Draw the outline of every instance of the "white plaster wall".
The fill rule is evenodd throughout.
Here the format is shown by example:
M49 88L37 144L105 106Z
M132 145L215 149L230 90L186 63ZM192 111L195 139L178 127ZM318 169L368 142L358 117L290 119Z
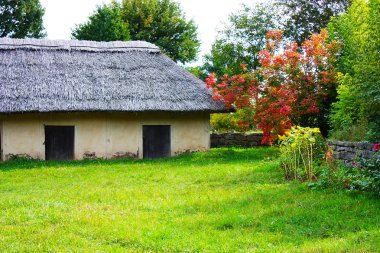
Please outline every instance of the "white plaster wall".
M74 146L75 159L82 159L84 154L94 152L97 157L108 158L112 158L116 153L123 154L128 153L138 155L141 159L143 155L142 132L142 125L171 125L171 154L174 155L187 151L208 150L210 146L209 129L209 113L64 113L54 114L48 113L46 114L24 114L4 116L0 116L0 123L3 122L2 126L1 137L3 148L3 155L5 159L11 154L26 154L39 159L45 159L44 130L44 125L52 125L75 126L75 148Z

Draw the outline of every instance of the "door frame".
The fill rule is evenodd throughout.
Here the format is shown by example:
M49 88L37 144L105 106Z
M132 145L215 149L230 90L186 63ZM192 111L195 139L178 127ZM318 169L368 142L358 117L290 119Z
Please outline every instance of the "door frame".
M139 158L144 159L144 126L168 126L169 128L169 139L170 137L168 157L172 156L173 144L173 125L169 123L155 123L143 124L143 122L140 126L141 136L140 140L141 142L140 148L141 146L141 154ZM147 159L149 159L148 157Z
M76 129L75 125L55 124L45 124L43 125L44 133L44 146L45 150L44 154L45 156L45 160L47 160L47 156L46 139L46 127L68 127L73 128L73 136L72 151L72 155L69 160L75 160L75 155L76 137ZM49 160L54 160L52 159L51 159Z

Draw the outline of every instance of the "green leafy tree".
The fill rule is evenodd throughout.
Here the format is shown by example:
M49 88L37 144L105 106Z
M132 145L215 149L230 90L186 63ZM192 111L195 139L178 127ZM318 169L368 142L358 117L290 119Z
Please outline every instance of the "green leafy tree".
M78 25L75 28L72 32L72 36L77 39L82 40L107 41L118 41L116 40L124 41L129 40L130 36L127 24L123 20L121 13L121 9L119 5L114 2L109 5L98 6L95 12L91 15L86 23Z
M122 4L124 21L129 24L130 32L132 39L137 40L145 40L153 43L160 47L167 55L176 61L184 63L195 60L199 51L200 43L198 38L197 27L192 20L187 21L179 4L170 0L124 0Z
M124 0L120 3L116 2L98 8L97 12L92 15L86 23L78 26L74 29L72 34L74 38L80 39L84 37L88 39L94 40L98 39L98 30L108 31L104 35L115 35L115 32L119 36L128 29L128 34L126 34L124 39L130 38L132 40L142 40L150 42L160 47L163 51L167 55L177 62L185 63L190 62L196 59L200 44L198 37L197 28L193 21L187 21L179 5L171 0ZM113 38L106 37L100 40L113 40ZM101 17L105 18L108 22L103 23ZM121 26L120 17L124 25Z
M242 69L240 65L244 63L249 70L253 70L259 66L259 61L258 52L264 48L266 41L265 37L268 31L282 28L283 17L278 6L271 3L263 3L250 7L245 5L238 13L229 15L229 22L224 29L219 32L218 37L213 44L210 54L205 56L203 69L210 73L215 73L218 78L225 74L232 75L240 73Z
M351 0L278 0L279 5L283 6L284 15L288 16L285 26L285 36L299 43L310 37L311 33L319 33L321 29L326 27L332 16L334 16L346 10L350 5Z
M202 80L205 80L208 76L208 74L199 66L196 66L192 67L185 67L186 70L191 73L196 77Z
M44 9L38 0L0 0L0 37L23 38L39 38L47 36L44 30L43 21Z
M344 46L340 56L338 68L341 73L339 77L340 83L338 90L338 100L333 107L333 112L331 116L331 123L334 130L331 136L346 139L353 139L350 135L354 129L361 129L362 138L372 141L380 141L380 43L380 0L354 0L351 6L345 14L335 18L329 25L330 33L335 35L337 40L338 38Z

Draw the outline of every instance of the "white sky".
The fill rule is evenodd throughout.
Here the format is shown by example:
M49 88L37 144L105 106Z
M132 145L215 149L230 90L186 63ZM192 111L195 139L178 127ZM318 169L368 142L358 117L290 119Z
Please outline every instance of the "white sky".
M217 29L221 29L223 26L222 22L227 22L228 15L232 12L239 10L242 4L252 5L261 0L176 0L182 7L188 20L193 19L197 25L200 39L202 44L200 54L198 55L199 61L204 54L208 53L215 38ZM87 18L94 10L97 4L98 5L111 2L111 0L39 0L45 9L44 23L49 39L70 39L71 35L71 29L77 24L85 22Z

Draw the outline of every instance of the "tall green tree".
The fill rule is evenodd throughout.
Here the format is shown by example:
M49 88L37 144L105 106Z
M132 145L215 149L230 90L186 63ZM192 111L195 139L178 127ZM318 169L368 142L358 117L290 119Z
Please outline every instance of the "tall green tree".
M200 43L198 36L197 27L192 20L187 21L179 4L171 0L124 0L122 4L124 21L128 23L132 39L137 40L145 40L153 43L161 47L167 55L177 61L184 63L195 60L199 51Z
M204 57L204 64L203 69L210 73L214 72L219 78L225 74L231 75L240 73L242 69L240 65L245 64L248 69L253 70L259 66L259 58L257 54L260 50L264 48L266 41L265 37L269 30L282 29L283 18L280 11L277 6L270 3L262 3L251 7L245 5L238 13L234 13L229 16L229 21L225 27L219 32L218 37L215 41L212 46L211 52Z
M86 23L80 25L73 29L72 36L77 39L104 40L113 40L112 36L105 38L99 38L98 34L98 30L112 31L109 35L113 35L117 32L118 35L122 34L122 29L128 30L128 35L126 34L124 40L127 40L128 37L132 40L142 40L150 42L160 47L163 51L167 55L177 62L186 63L195 60L199 51L200 43L198 36L197 28L193 21L187 21L182 10L178 4L171 0L124 0L120 3L115 1L112 4L99 7ZM120 26L120 21L119 14L115 16L106 13L120 13L121 19L125 26ZM109 22L102 22L101 13L104 17ZM107 35L110 33L105 33L102 35Z
M43 16L45 11L38 0L0 0L0 37L23 38L39 38L47 36L44 31L43 20Z
M284 15L288 16L285 26L285 36L299 43L310 37L311 33L319 33L321 29L326 27L331 18L336 15L345 11L350 5L351 0L277 0L282 7Z
M82 40L107 41L124 41L130 39L130 35L129 30L127 24L123 20L121 9L119 5L114 2L109 5L98 6L95 12L91 15L86 23L78 25L75 28L72 32L72 36L77 39Z
M354 134L360 134L359 138L364 138L371 141L380 141L380 36L380 0L354 0L351 6L345 14L335 18L329 25L330 33L334 35L340 40L343 45L343 50L341 53L338 67L340 71L340 85L338 89L338 100L333 106L333 112L331 116L331 122L334 130L333 135L338 138L352 139L356 136L350 136L354 129L361 129Z

